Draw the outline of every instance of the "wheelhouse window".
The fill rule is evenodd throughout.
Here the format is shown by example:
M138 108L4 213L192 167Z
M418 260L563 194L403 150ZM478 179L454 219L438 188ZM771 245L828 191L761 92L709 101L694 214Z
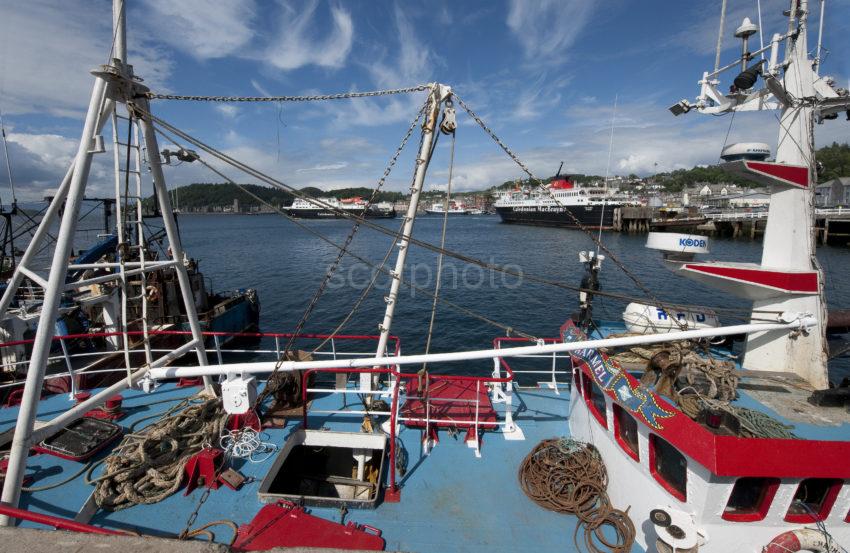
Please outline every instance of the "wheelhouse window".
M604 393L598 385L589 377L583 373L583 386L586 402L591 412L598 421L603 427L607 428L606 402Z
M774 478L744 477L737 480L734 485L729 499L722 515L725 520L746 522L763 520L766 516L779 484L779 480Z
M842 485L842 479L810 478L802 481L798 487L785 518L787 522L808 523L824 520L828 516Z
M650 470L655 479L670 493L678 499L684 502L687 497L687 459L667 441L656 435L651 435L650 442Z
M614 424L616 440L629 456L639 462L638 423L627 411L620 406L615 404L613 407L614 411Z

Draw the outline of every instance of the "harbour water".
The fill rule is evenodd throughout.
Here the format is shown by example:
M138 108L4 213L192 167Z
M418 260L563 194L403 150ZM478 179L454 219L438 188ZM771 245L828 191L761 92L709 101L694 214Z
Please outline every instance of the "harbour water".
M262 301L261 327L265 331L292 331L339 251L284 218L272 215L182 215L179 221L185 248L195 258L216 289L256 288ZM596 248L582 231L501 224L497 216L449 218L446 248L499 265L510 265L512 270L577 287L584 272L577 252ZM576 292L476 267L448 257L444 261L441 297L514 329L539 337L556 335L558 328L578 306ZM740 310L737 314L722 312L720 316L723 325L742 321L744 302L700 284L673 275L664 268L660 253L644 248L646 236L604 232L602 242L646 287L664 301ZM304 332L327 333L343 320L371 278L371 271L347 255L304 328ZM504 335L506 331L440 303L434 328L431 351L488 348L495 336ZM400 337L404 353L424 351L432 301L429 295L403 287L391 333ZM846 277L850 261L850 249L821 246L817 255L826 273L828 304L834 308L850 306L850 283ZM377 335L385 304L389 278L381 274L374 289L341 333ZM412 246L405 279L419 287L434 291L437 254ZM718 239L711 242L711 259L758 262L761 254L761 241ZM391 237L367 228L361 228L350 250L378 265L391 245ZM610 260L604 261L601 276L602 290L643 298L647 296ZM352 227L347 220L321 220L302 222L340 245ZM424 216L417 219L413 237L438 245L443 217ZM596 318L619 320L626 303L608 298L596 298L594 314ZM850 375L850 361L836 358L831 368L833 380ZM401 220L379 222L395 231ZM489 369L486 364L469 366L481 372ZM386 264L391 267L395 259L395 250Z

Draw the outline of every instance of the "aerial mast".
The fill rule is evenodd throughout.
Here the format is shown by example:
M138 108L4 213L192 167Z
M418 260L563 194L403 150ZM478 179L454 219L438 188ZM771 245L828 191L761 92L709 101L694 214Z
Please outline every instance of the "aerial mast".
M760 265L728 263L684 263L680 268L685 275L753 301L753 320L784 314L807 314L819 320L818 327L800 335L766 332L748 335L743 362L744 369L796 373L817 388L827 388L826 308L823 296L823 274L815 256L814 213L814 190L817 178L814 156L813 125L850 109L850 96L831 87L831 81L816 75L817 60L809 60L807 42L808 0L791 0L786 34L774 34L769 44L750 53L748 39L759 30L747 17L734 35L742 40L742 53L739 59L710 73L704 72L696 104L683 99L669 109L676 116L693 110L714 115L737 111L780 110L780 126L775 162L740 160L721 165L730 172L771 188L771 198L763 244L763 253ZM726 95L719 90L720 74L736 68L740 71ZM771 55L748 66L749 62L768 51ZM784 42L784 59L779 59L779 50Z

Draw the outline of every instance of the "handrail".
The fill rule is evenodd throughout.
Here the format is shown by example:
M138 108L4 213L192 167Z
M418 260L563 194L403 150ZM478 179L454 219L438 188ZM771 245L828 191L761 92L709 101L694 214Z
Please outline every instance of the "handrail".
M200 334L206 337L220 336L229 337L280 338L323 339L362 340L379 340L379 335L356 335L300 333L299 334L289 333L241 332L213 331L205 331ZM66 340L76 340L80 339L122 336L126 334L118 331L106 332L82 333L53 336L53 341ZM191 331L169 330L151 330L147 331L126 331L127 336L161 335L192 336ZM0 343L0 348L31 344L35 339L27 339ZM392 335L388 339L395 341L398 348L400 340L398 336Z

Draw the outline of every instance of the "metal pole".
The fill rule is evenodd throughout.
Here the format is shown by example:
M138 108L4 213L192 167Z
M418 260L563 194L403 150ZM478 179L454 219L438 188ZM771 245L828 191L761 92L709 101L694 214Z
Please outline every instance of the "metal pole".
M413 184L411 188L411 197L404 221L401 240L398 247L398 255L394 269L391 273L392 281L390 291L386 299L387 304L383 320L379 327L380 333L376 356L383 357L386 353L386 349L402 276L404 270L406 257L413 228L421 192L433 143L433 134L437 127L437 122L441 104L450 93L450 88L436 83L432 85L426 116L422 128L422 142L416 162L416 167ZM360 376L360 389L365 390L372 390L372 375L363 372Z
M623 337L529 346L424 354L342 359L322 361L279 361L233 363L218 367L175 367L151 369L150 373L151 379L160 379L224 374L231 372L251 374L306 369L318 369L365 368L388 365L413 365L425 363L450 362L525 356L567 352L585 349L597 349L607 347L624 347L677 341L779 330L787 332L808 329L818 325L818 320L811 315L801 314L799 318L786 322L745 324L722 327Z
M193 339L197 340L196 351L199 365L204 366L208 365L204 344L204 339L198 318L193 290L184 261L184 255L160 161L160 156L155 131L149 118L150 105L146 99L137 100L144 115L138 119L147 151L155 192L160 206L163 223L169 242L173 258L178 262L175 267L188 321ZM214 394L212 379L208 376L204 376L204 383L206 391L210 394Z
M0 314L6 313L23 279L24 274L20 271L20 267L27 267L40 249L60 211L64 204L72 179L76 162L72 161L64 177L57 190L56 194L44 215L25 252L19 261L3 295L0 301ZM114 102L110 100L104 100L101 96L98 100L98 104L103 106L95 129L89 140L95 135L99 134L114 106Z
M37 330L35 337L22 400L12 443L8 468L0 501L14 507L18 505L30 443L52 339L55 331L54 325L57 317L71 253L78 214L92 160L91 147L100 112L106 84L103 78L96 76L89 107L75 160L75 169L70 185L63 218L61 223ZM7 516L0 516L0 525L9 525L11 521Z
M126 30L125 7L124 0L113 0L113 27L114 31L113 57L121 60L122 64L126 64L127 59L126 40Z

